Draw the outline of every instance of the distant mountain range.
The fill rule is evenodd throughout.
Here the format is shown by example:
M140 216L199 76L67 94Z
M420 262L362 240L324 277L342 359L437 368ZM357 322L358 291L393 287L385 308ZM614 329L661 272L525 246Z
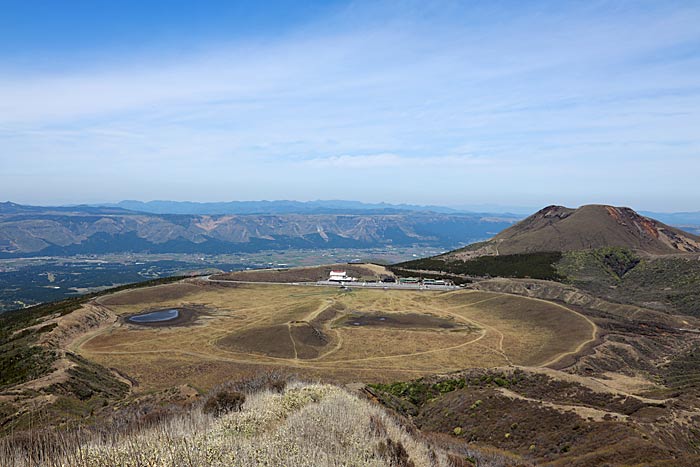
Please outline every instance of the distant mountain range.
M292 200L211 202L199 202L159 200L146 202L130 200L125 200L117 203L95 204L91 207L110 207L148 213L161 214L289 214L357 213L380 212L386 213L403 211L432 212L450 214L473 214L478 213L519 218L523 218L538 210L522 207L505 207L497 205L472 205L464 207L451 207L432 205L395 204L385 203L366 203L348 200L322 200L301 202ZM700 211L694 212L665 213L640 210L640 214L671 225L689 227L691 231L700 228Z
M382 212L386 213L406 211L443 213L449 214L465 213L465 211L442 206L428 206L404 204L370 203L342 200L321 200L304 202L291 200L261 201L199 202L158 200L145 202L129 200L125 200L118 203L98 205L92 205L98 207L114 207L134 211L158 214L205 214L212 215L235 214L318 214L339 213L350 214L355 213Z
M159 214L124 209L120 206L37 207L0 202L0 257L37 256L55 256L131 252L154 253L191 253L214 254L290 249L369 248L389 245L396 246L423 245L448 249L490 237L517 221L517 216L468 213L446 213L429 211L428 207L379 205L365 205L351 202L305 203L276 201L266 202L221 203L231 210L261 211L266 206L272 213L256 214L184 214L171 212L198 209L213 213L218 203L208 204L167 202L126 204L134 207L158 209L170 212Z
M90 254L129 252L216 254L268 250L342 248L370 248L389 245L398 246L421 245L449 249L490 238L522 219L522 215L464 212L448 207L380 203L372 204L353 201L335 200L302 202L301 201L241 201L213 203L162 201L124 201L115 204L48 207L22 205L10 202L0 203L0 257ZM690 232L700 232L700 213L658 214L657 216ZM583 214L589 211L589 207L573 210L548 208L556 216L569 219L561 225L572 225L572 236L576 228L577 219L583 219L581 225L590 225ZM500 251L505 252L513 240L499 245ZM550 240L557 236L543 235ZM597 229L595 236L603 235Z

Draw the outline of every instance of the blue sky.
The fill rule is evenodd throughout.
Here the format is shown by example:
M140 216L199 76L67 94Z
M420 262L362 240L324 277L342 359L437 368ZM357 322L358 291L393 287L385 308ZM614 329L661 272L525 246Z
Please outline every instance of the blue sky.
M51 1L0 1L0 199L39 204L165 199L204 201L268 199L348 199L460 206L484 204L525 205L609 203L659 211L700 210L700 3L665 1L315 2Z

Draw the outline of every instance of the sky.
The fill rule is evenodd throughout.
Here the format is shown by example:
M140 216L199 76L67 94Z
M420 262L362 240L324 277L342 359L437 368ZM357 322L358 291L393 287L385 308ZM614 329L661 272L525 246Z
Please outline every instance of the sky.
M396 1L322 2L71 0L0 0L0 200L43 205L113 202L123 199L213 201L276 199L332 199L459 206L487 205L522 206L612 204L657 211L700 211L700 1Z

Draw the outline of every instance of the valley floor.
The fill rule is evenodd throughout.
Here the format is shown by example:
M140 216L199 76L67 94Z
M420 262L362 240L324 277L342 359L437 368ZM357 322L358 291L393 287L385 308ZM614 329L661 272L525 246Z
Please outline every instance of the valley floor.
M343 382L360 381L391 381L456 371L464 368L518 365L538 366L550 364L576 352L595 339L596 326L582 315L561 305L535 299L479 291L382 290L352 289L261 284L203 284L196 280L147 289L128 291L98 299L93 306L109 316L103 324L72 342L69 348L92 361L129 375L140 383L136 390L161 389L195 381L199 389L206 390L221 380L247 376L263 369L278 368L302 376ZM186 325L147 326L130 323L124 317L159 308L189 308L197 316ZM69 332L58 327L53 333Z
M0 411L4 433L25 431L40 412L46 423L68 433L79 425L96 434L129 413L141 428L145 419L159 422L106 440L92 437L86 448L63 452L107 467L122 458L160 459L168 465L182 465L184 457L212 455L210 465L247 465L255 454L263 462L279 463L281 452L313 459L316 465L343 465L336 460L352 455L358 465L432 465L472 465L468 459L481 459L479 465L521 465L582 466L613 465L694 466L700 459L697 352L700 346L699 320L598 299L568 285L548 281L505 279L478 281L465 290L395 290L187 280L107 294L65 310L43 314L7 338L10 345L30 335L49 358L50 371L5 388L0 395ZM248 391L242 410L217 418L200 412L207 395L226 381L248 381L273 371L285 380L321 381L330 385L293 383L282 393ZM134 314L179 309L179 319L169 322L139 324L128 321ZM357 445L327 445L333 440L359 440ZM289 411L288 401L300 397L307 401ZM337 426L338 409L349 426ZM279 403L288 410L279 417ZM383 429L374 428L381 418Z

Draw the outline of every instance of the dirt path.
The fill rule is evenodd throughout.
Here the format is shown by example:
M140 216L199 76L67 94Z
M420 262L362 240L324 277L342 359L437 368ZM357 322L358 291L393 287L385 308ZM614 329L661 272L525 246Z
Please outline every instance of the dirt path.
M472 318L468 318L462 315L448 311L457 309L462 310L466 308L500 298L500 296L497 296L467 304L446 308L441 308L434 306L429 307L438 312L447 314L452 317L477 326L483 329L488 329L499 335L499 340L498 349L495 349L497 353L502 356L507 363L512 366L513 363L503 349L504 334L499 330L493 326L487 325Z
M593 321L584 315L563 305L549 301L531 297L527 297L527 299L543 302L552 305L576 315L582 318L590 324L591 328L591 337L577 346L573 351L563 353L551 360L536 366L547 367L556 363L568 356L577 354L580 352L589 344L596 341L598 333L598 327Z
M156 335L152 338L157 344L129 349L126 341L123 349L120 342L115 342L115 347L91 350L87 344L101 335L124 326L117 318L113 321L76 338L71 344L71 350L96 358L111 355L176 355L212 361L257 365L276 365L317 370L342 371L389 371L398 373L421 374L443 371L455 371L483 361L489 366L507 365L511 368L515 366L505 349L507 330L500 330L496 323L487 324L478 320L487 319L489 306L480 306L508 295L523 300L534 300L551 305L583 318L592 326L591 338L573 350L561 353L550 352L544 358L553 357L545 365L558 361L568 355L576 353L597 336L595 324L584 316L564 306L545 300L502 293L471 295L470 291L441 292L442 297L463 292L466 299L460 304L448 303L443 305L421 295L394 294L358 297L321 295L318 300L306 301L308 308L291 313L298 304L292 300L285 306L284 298L279 298L275 303L261 306L253 300L250 308L240 308L240 323L228 328L227 315L218 315L215 311L200 323L210 328L206 333L186 333L179 336L183 345L179 347L166 336ZM253 348L238 352L218 347L217 341L224 335L256 327L283 323L274 320L274 316L300 316L299 321L311 322L340 301L345 305L364 307L383 307L392 312L400 312L406 309L413 309L448 318L478 330L463 336L451 336L450 343L430 339L431 345L403 349L386 344L376 351L364 351L354 358L351 351L346 358L336 355L352 341L356 345L364 345L340 331L331 328L328 322L321 323L321 327L332 339L322 353L311 359L299 359L299 346L294 337L293 320L285 323L293 351L281 358L255 353ZM474 307L479 307L480 319L474 319L468 310ZM138 342L142 344L152 336L146 333ZM585 326L581 333L580 339L585 337ZM436 354L435 358L417 358ZM364 368L363 362L372 368Z
M343 345L343 341L342 334L336 330L329 329L329 331L332 331L335 335L336 340L336 344L329 351L314 358L306 360L309 361L319 361L326 358L326 357L335 353L341 349Z
M586 406L575 405L555 403L527 397L505 388L498 388L499 392L508 398L529 401L551 408L563 413L572 411L584 419L589 418L589 417L597 421L603 421L606 416L619 418L623 420L628 420L629 416L615 412L611 412Z
M336 364L335 360L327 365L314 365L306 363L310 360L298 360L265 356L254 359L227 357L215 354L183 350L181 349L161 349L159 350L125 351L95 351L87 352L86 355L137 355L160 354L176 354L201 358L205 360L244 364L259 365L279 365L293 367L302 369L331 370L364 371L373 371L382 370L394 372L409 372L419 374L427 374L431 371L402 367L359 367L353 366L345 367ZM352 360L341 360L340 363ZM355 361L361 361L364 359L354 360Z
M313 321L317 317L324 311L332 306L337 300L333 298L327 298L324 302L320 304L318 308L314 310L304 317L303 320L309 322Z
M494 351L504 359L508 365L514 365L503 348L504 334L496 328L454 312L451 310L462 310L500 298L503 294L498 295L470 303L444 308L433 306L427 308L439 314L447 315L463 323L481 328L480 335L474 339L452 346L416 352L392 355L374 356L340 360L328 360L327 358L341 349L343 345L343 339L341 333L335 332L337 342L332 349L325 353L307 361L336 365L343 362L354 362L399 359L416 356L456 350L477 343L487 336L487 330L496 334L499 338L498 349L488 349ZM254 356L255 360L235 358L231 360L243 363L265 363L265 360L270 359L277 363L288 361L300 366L307 366L304 361L299 361L296 343L292 335L291 323L287 323L290 338L294 351L294 357L290 359ZM82 350L83 345L92 339L112 329L114 323L110 323L102 328L83 336L77 341L73 343L72 348L76 350ZM312 320L334 303L336 299L327 299L304 318L307 322ZM166 353L187 353L175 349L163 350L161 351L138 351L86 352L97 354L129 354L161 352ZM267 316L244 324L240 329L247 329L265 321ZM577 315L583 316L561 305L554 304L559 307ZM576 352L576 351L560 355L551 361L557 361L564 356ZM390 297L391 305L396 306L396 297ZM552 302L537 299L518 297L523 299L536 300L552 304ZM215 354L195 353L200 356L210 355L214 356ZM586 318L591 325L595 326L591 321ZM583 347L588 341L578 347ZM270 308L268 306L256 308Z
M474 306L480 304L506 296L514 296L520 299L537 301L551 305L583 318L591 327L591 337L577 346L574 350L564 352L549 360L536 366L545 367L553 364L570 355L574 355L580 352L589 344L597 339L598 327L594 322L584 315L563 305L550 301L537 298L499 292L497 296L470 303L445 308L434 306L428 308L440 313L445 313L455 318L465 320L485 329L489 329L499 336L498 352L511 366L515 366L505 351L503 346L505 335L497 328L478 321L470 317L469 318L455 313L451 310L463 310ZM460 292L456 291L454 292L449 292L443 295L450 295Z
M482 339L486 334L486 332L482 332L480 336L474 339L454 346L446 347L424 351L401 354L381 356L364 357L352 359L334 360L326 360L327 363L334 363L366 361L402 358L429 354L446 351L455 350L474 343Z
M294 360L298 360L298 353L296 343L293 337L292 332L292 325L291 323L287 323L288 333L289 333L289 337L292 343L294 354Z
M655 399L642 396L621 389L613 386L606 382L597 378L577 375L545 367L528 367L518 366L515 367L531 373L543 374L555 379L576 383L589 389L594 392L603 393L614 394L637 399L644 403L653 404L666 402L671 399Z
M82 347L86 342L99 335L106 333L112 329L118 320L117 315L108 307L96 301L93 301L85 306L93 306L105 310L114 316L112 320L106 321L95 328L79 335L75 336L71 341L66 344L66 349L71 352L75 353L79 353Z

